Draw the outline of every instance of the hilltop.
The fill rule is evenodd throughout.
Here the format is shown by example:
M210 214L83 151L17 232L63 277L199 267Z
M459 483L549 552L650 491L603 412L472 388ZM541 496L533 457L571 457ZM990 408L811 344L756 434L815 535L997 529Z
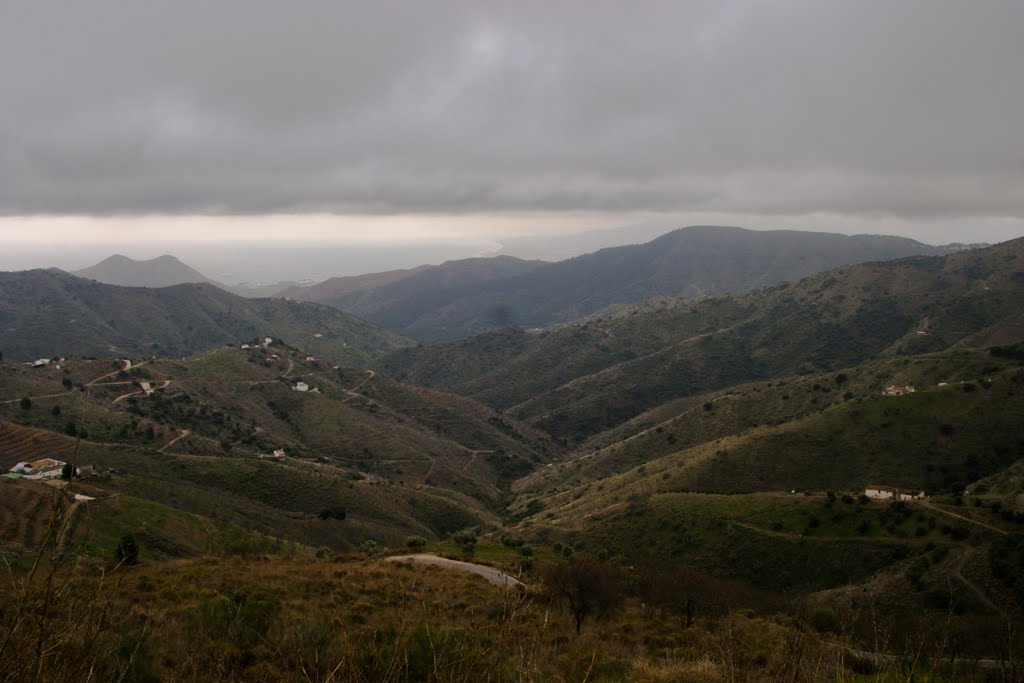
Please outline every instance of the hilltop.
M0 348L9 359L26 360L74 355L108 356L185 356L216 346L270 336L338 362L357 363L411 343L400 336L326 306L276 299L245 299L208 284L186 284L161 288L121 287L78 278L57 270L37 270L0 273Z

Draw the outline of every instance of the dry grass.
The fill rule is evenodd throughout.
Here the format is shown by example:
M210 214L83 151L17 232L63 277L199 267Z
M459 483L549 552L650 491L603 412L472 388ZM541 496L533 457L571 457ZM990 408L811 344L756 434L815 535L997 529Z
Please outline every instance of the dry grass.
M36 613L21 630L14 629L9 655L0 660L0 680L96 681L115 680L158 681L604 681L887 680L893 669L860 665L862 679L843 667L836 649L820 641L795 620L757 618L739 613L685 627L679 619L658 616L633 601L607 619L586 622L579 637L570 617L540 589L504 590L478 578L432 567L395 565L355 556L340 556L330 560L203 558L100 572L100 567L83 563L70 567L46 610L45 624ZM42 635L43 649L28 647Z

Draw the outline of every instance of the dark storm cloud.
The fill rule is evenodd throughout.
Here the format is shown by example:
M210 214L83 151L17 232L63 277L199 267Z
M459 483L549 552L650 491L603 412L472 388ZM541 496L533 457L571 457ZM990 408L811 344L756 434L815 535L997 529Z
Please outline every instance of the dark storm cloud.
M583 2L272 2L268 0L35 2L0 2L0 214L83 213L447 212L501 210L614 210L887 213L909 216L1024 216L1024 80L1024 3L943 1Z

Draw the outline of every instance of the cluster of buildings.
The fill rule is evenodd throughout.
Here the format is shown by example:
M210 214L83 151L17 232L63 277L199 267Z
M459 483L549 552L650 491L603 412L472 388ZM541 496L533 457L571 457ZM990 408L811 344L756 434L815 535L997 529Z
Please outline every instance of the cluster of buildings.
M240 346L241 349L247 349L258 348L262 347L265 348L271 345L274 340L270 337L265 337L262 342L250 343L242 343Z
M891 385L885 387L882 392L882 396L903 396L915 393L915 387L908 385L905 386Z

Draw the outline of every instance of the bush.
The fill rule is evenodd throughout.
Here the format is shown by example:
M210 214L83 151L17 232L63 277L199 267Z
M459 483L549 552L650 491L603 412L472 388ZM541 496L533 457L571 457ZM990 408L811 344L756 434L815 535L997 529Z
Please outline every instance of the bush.
M358 550L368 556L373 556L379 553L382 549L379 543L372 539L366 539L358 546Z
M115 551L115 557L119 564L129 565L130 566L138 563L139 548L133 535L125 533L122 537Z
M471 530L462 530L455 533L452 537L453 542L460 547L464 556L468 558L473 556L475 551L475 547L477 543L477 537Z
M20 406L22 410L27 410L31 409L32 405L32 400L28 397L23 397L20 402Z
M421 536L414 535L406 538L405 543L406 547L413 549L419 549L425 547L427 544L427 540Z
M822 606L814 608L808 616L808 622L817 631L823 633L833 633L838 629L839 621L835 611L831 608Z
M340 505L337 505L321 510L318 516L321 520L334 519L343 520L346 518L347 514L345 507Z

